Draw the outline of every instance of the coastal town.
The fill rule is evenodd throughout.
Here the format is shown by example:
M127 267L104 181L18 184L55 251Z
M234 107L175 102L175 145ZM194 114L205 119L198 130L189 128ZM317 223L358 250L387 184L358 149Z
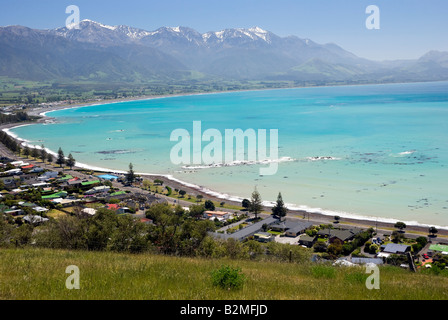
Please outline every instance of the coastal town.
M155 226L161 223L150 210L156 206L166 206L174 210L181 207L183 212L194 211L194 219L209 222L206 235L216 241L245 243L249 241L265 245L275 243L290 249L283 259L293 261L292 248L308 252L313 261L325 261L344 266L361 265L372 263L378 265L389 264L416 272L420 269L445 268L448 258L448 239L446 231L442 229L407 226L401 221L393 225L369 221L356 221L336 216L332 217L303 212L292 211L285 208L280 195L278 205L272 209L259 204L254 208L255 199L245 199L240 203L219 199L194 189L179 184L164 177L135 175L131 164L128 173L103 172L77 167L75 159L62 156L63 160L41 155L43 149L35 151L11 150L3 140L0 149L0 210L2 221L17 229L24 225L30 226L34 234L47 224L67 216L90 218L101 212L116 216L128 216L138 223ZM21 246L24 242L18 236L1 239L3 245ZM269 251L256 250L248 253L268 255ZM276 207L282 214L274 211ZM6 140L14 139L8 136Z

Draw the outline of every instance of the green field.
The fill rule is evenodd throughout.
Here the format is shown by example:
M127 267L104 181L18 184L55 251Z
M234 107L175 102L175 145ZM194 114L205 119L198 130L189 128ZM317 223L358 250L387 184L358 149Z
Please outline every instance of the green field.
M180 79L174 82L166 81L129 82L125 83L113 82L101 82L85 80L67 82L53 81L30 81L0 76L0 107L11 105L25 105L29 107L35 106L41 103L49 103L59 101L72 100L72 103L81 103L94 101L98 99L104 100L130 98L196 93L221 92L240 90L249 90L279 88L288 88L300 85L290 81L236 81L217 79L213 80L209 79L196 79L193 74L193 78L185 80Z
M364 284L368 275L363 267L336 267L310 263L303 264L247 261L220 259L183 258L148 254L135 255L104 252L70 251L69 250L31 249L0 249L0 300L32 299L36 300L75 299L162 300L261 300L368 299L404 299L431 300L448 298L448 277L419 273L414 273L395 267L380 267L380 290L368 290ZM238 290L225 290L213 286L210 273L223 265L241 268L246 279L242 288ZM80 289L68 290L65 285L67 277L66 268L71 265L78 265L80 273Z

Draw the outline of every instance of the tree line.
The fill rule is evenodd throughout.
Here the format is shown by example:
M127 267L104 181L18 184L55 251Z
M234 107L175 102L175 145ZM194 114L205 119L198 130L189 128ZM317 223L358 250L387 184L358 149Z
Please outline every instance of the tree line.
M18 111L18 112L8 114L2 113L0 113L0 124L14 123L18 122L22 122L35 120L35 117L30 117L27 113L22 111Z
M40 159L43 162L53 163L55 160L52 154L46 151L45 145L41 145L40 148L35 147L35 148L30 147L27 145L23 146L19 143L13 138L4 131L0 131L0 142L13 152L26 157L31 157L36 159ZM65 165L71 169L76 165L76 161L71 152L66 159L63 150L59 147L55 163L61 167L61 168Z
M213 238L209 233L215 231L216 225L211 221L201 219L205 209L204 205L192 205L189 210L184 210L181 206L173 207L164 203L152 204L146 213L147 218L151 219L152 223L146 224L129 215L118 215L114 212L106 209L99 209L94 216L85 215L79 212L56 219L52 219L41 226L37 226L21 223L13 218L0 219L0 247L17 246L30 246L60 249L141 253L147 252L167 255L212 258L250 259L303 262L309 261L310 252L298 246L291 246L274 242L263 244L253 240L241 242L234 239L222 240Z

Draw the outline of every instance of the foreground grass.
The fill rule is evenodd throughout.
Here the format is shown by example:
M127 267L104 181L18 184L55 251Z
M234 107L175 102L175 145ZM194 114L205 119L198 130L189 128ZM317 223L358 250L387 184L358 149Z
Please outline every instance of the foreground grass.
M336 267L311 264L303 265L284 263L245 261L218 259L181 258L147 254L135 255L106 252L94 252L39 249L0 249L0 300L11 299L23 299L44 300L65 299L174 300L286 300L321 299L448 299L448 277L415 274L395 267L380 268L380 290L368 290L365 285L367 275L364 268L352 268ZM211 271L217 269L223 265L241 268L246 278L243 288L239 290L223 290L212 285ZM77 265L80 271L80 290L68 290L65 286L66 279L70 276L64 272L69 265Z

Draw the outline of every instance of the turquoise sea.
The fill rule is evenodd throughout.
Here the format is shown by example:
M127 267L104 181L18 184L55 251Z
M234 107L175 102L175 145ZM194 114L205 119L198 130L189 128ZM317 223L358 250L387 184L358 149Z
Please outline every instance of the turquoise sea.
M228 198L248 198L256 186L264 201L274 201L280 191L290 207L312 210L332 215L368 217L373 220L390 221L398 220L413 224L448 226L448 82L326 87L268 90L181 96L79 107L53 112L47 115L57 118L57 123L17 127L10 132L34 144L45 146L55 152L61 146L67 156L71 152L78 162L97 167L126 171L131 161L137 172L168 175ZM277 174L270 176L259 176L260 164L186 170L170 161L170 150L177 143L169 141L172 130L183 128L192 133L193 121L202 121L202 131L211 128L217 129L224 135L225 129L278 129L279 157L289 157L294 161L280 162Z

